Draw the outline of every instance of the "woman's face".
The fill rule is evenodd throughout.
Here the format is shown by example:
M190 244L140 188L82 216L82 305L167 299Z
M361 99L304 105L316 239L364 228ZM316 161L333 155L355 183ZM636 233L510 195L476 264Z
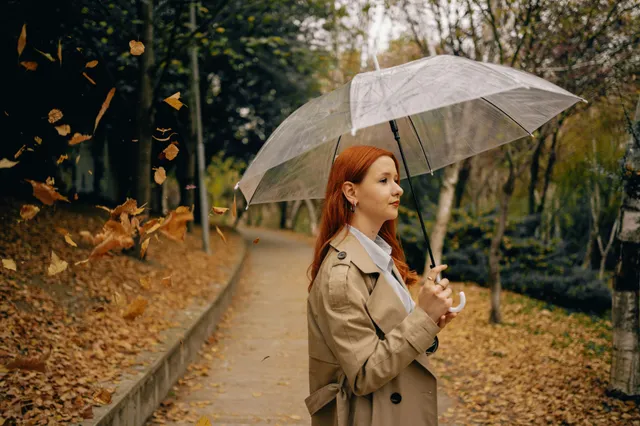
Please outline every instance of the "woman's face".
M356 209L356 214L364 215L373 223L377 223L381 224L388 220L395 220L398 215L398 209L400 198L403 193L403 189L399 186L399 177L393 159L387 156L380 156L369 168L362 182L355 185L355 198L358 202Z

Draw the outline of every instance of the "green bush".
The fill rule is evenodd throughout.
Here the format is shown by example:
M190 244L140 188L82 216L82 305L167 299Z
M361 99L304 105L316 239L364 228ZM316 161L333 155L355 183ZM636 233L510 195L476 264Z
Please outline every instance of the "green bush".
M596 271L582 269L578 264L578 256L574 253L568 253L565 241L554 239L547 244L527 234L532 217L526 217L516 221L510 220L500 246L502 257L500 263L500 273L502 288L523 294L573 310L593 313L601 315L611 309L611 293L605 282L598 279ZM488 286L488 260L490 244L497 217L495 211L474 219L466 211L458 209L453 212L446 235L442 262L450 265L445 275L452 281L468 281L475 282L482 286ZM398 228L402 239L402 244L410 266L422 274L427 250L416 214L405 210L401 214ZM432 229L433 220L426 220L427 230Z

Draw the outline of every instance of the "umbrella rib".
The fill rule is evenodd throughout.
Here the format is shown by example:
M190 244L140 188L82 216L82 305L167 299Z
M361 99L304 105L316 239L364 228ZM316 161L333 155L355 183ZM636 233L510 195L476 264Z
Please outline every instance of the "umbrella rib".
M340 135L337 142L334 152L334 154L332 160L332 166L335 161L336 155L338 148L342 135Z
M407 116L413 129L414 133L415 133L418 140L424 156L426 161L429 168L429 172L433 175L432 167L431 169L430 163L426 155L423 144L419 135L412 119L411 116Z
M481 99L488 103L506 116L510 119L521 128L528 134L533 137L533 134L525 128L518 122L512 117L507 113L496 105L484 97L481 97Z

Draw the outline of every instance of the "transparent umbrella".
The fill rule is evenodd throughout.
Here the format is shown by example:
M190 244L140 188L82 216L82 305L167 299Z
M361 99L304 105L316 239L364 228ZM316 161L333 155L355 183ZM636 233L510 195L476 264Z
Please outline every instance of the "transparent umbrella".
M399 171L401 179L408 178L433 268L435 264L417 197L411 183L411 177L434 171L501 145L526 137L555 116L583 99L535 75L508 67L449 55L438 55L424 58L386 69L380 69L375 58L376 70L357 74L351 81L331 92L311 100L288 116L270 136L251 163L236 186L247 200L247 205L301 199L322 199L333 161L340 152L353 145L373 145L390 151L403 161L403 169Z

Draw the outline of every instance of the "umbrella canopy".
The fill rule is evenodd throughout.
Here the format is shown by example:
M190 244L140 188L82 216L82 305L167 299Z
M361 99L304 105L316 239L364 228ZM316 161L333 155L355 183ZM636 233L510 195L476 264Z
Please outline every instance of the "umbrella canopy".
M270 136L249 166L238 185L247 201L247 205L301 199L323 199L330 170L336 155L352 145L371 145L390 150L400 159L400 152L389 124L389 120L396 120L410 177L432 172L448 165L528 135L559 113L583 99L537 76L511 68L449 55L441 55L424 58L391 68L357 74L351 81L335 90L308 102L291 114ZM399 171L401 179L407 178L404 168Z

